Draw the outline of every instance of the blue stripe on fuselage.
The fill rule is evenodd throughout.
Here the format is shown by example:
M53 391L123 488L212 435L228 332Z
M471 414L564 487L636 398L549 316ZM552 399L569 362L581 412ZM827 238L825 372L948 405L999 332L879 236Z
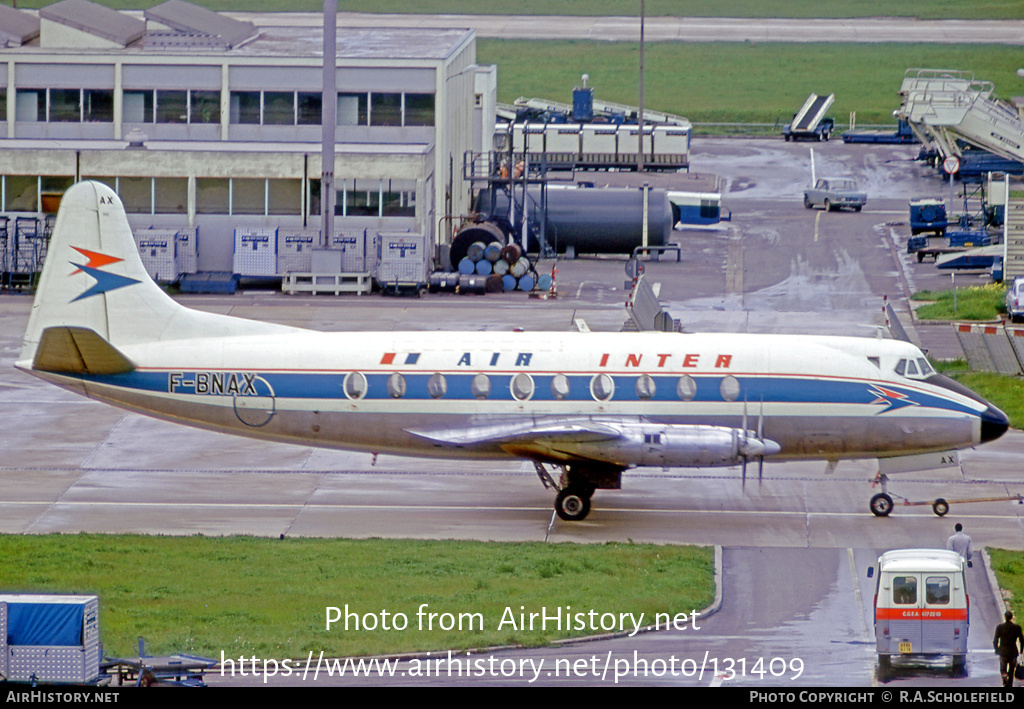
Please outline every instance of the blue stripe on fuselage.
M889 401L889 405L880 412L914 405L978 415L977 411L945 397L890 382L791 376L733 375L739 383L739 394L734 400L756 406L760 403L835 404L879 404ZM211 373L203 370L137 371L114 375L81 375L82 380L138 391L219 396L266 396L270 393L262 385L201 391L180 384L196 380L198 375ZM348 400L343 385L347 372L253 372L237 370L217 373L228 379L235 374L238 382L253 376L269 385L277 398L317 400ZM552 392L553 374L532 374L533 392L529 398L536 401L572 401L595 402L590 385L595 374L567 375L570 393L559 400ZM697 403L722 403L723 375L695 375L696 393L690 401ZM444 373L447 389L441 400L476 400L471 385L477 373ZM402 372L407 387L401 401L428 401L432 399L427 385L432 372L413 373ZM608 374L614 382L614 391L608 402L642 401L636 390L640 375ZM680 375L650 375L656 385L648 401L682 403L676 388ZM490 392L486 399L492 401L517 401L510 390L515 373L489 373ZM391 373L365 373L367 387L362 400L393 401L388 392L387 381ZM879 387L897 395L888 399L879 396Z

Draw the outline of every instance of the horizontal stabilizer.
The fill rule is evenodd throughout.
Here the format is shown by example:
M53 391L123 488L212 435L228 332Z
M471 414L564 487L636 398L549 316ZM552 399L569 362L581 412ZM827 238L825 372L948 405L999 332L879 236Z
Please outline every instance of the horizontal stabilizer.
M87 374L102 375L127 373L135 369L134 364L93 330L81 327L58 326L46 328L43 333L33 361L33 370L64 374Z

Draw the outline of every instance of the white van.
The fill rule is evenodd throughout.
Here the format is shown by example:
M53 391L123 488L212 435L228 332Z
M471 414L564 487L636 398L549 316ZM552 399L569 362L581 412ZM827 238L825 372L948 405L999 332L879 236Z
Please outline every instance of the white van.
M966 563L958 553L942 549L906 549L889 551L879 556L874 606L876 643L880 668L888 668L892 657L947 655L952 656L954 673L965 668L969 622L969 601L966 585Z

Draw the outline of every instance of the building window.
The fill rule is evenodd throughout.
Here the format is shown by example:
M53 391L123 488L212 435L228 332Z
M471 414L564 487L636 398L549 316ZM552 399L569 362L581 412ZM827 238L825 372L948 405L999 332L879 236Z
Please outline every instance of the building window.
M190 103L189 112L189 122L195 124L203 124L220 123L220 91L198 91L194 90L189 92Z
M225 215L229 213L230 197L230 178L196 178L196 214L220 214Z
M234 124L259 125L261 117L261 98L259 90L248 92L231 92L230 99L230 122Z
M266 180L262 179L238 178L231 178L231 214L264 215L266 206Z
M335 213L347 216L380 216L380 180L354 180L352 189L350 190L343 186L343 190L339 191Z
M337 101L337 125L351 126L368 124L368 95L364 93L339 93Z
M19 89L16 93L16 120L20 122L37 122L46 120L46 89L30 90L25 90Z
M4 178L4 210L9 211L32 212L38 211L38 181L37 176L10 175Z
M263 93L263 125L295 125L295 94L291 92L267 92Z
M156 90L156 123L188 123L187 91Z
M322 116L322 93L300 92L297 95L297 123L300 125L320 125Z
M87 89L83 91L83 111L82 120L85 122L113 122L113 90L91 90Z
M187 209L188 178L154 178L154 214L185 214Z
M152 214L152 178L132 177L119 177L118 182L118 193L127 213Z
M415 216L415 180L384 180L381 186L381 216Z
M81 91L77 89L51 89L49 91L49 111L48 120L54 122L81 122Z
M267 179L267 215L299 215L301 211L301 181L297 179Z
M153 110L154 106L153 91L123 91L123 123L153 123Z
M421 94L405 93L404 98L405 104L404 125L409 126L434 126L434 94Z
M402 95L398 93L370 93L370 126L402 126L401 110L402 100Z

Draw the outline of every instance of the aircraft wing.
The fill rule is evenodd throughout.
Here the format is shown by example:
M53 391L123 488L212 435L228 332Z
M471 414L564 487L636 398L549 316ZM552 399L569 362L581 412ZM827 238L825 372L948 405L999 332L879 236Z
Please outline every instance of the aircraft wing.
M581 462L598 463L624 468L640 465L663 465L710 466L735 464L750 458L777 454L781 448L776 442L761 438L753 431L727 427L690 424L680 425L653 423L640 418L592 419L550 417L533 418L526 422L491 422L451 429L406 429L408 433L427 439L442 448L472 448L481 453L500 452L536 461L563 463Z
M442 445L451 447L502 446L508 444L521 444L533 441L551 444L564 443L591 443L614 440L621 437L621 432L614 425L600 422L562 419L548 420L532 419L526 423L506 422L461 428L427 429L405 429L410 433Z

